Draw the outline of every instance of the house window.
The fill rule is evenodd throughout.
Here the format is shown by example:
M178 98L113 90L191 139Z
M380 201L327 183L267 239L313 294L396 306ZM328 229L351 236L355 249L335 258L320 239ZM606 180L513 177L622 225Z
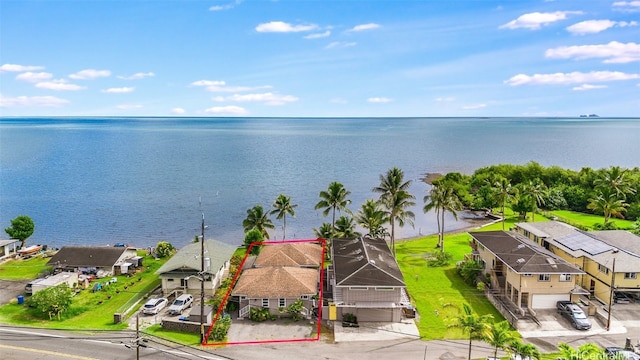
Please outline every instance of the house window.
M609 269L603 265L599 264L598 265L598 271L601 272L606 273L604 274L609 274Z
M526 277L532 277L533 275L529 273L525 273L527 274L524 274L521 276Z
M391 287L376 287L375 290L378 291L392 291L395 290Z
M360 291L365 291L369 289L366 287L349 287L349 290Z
M637 279L637 273L633 272L634 273L625 273L624 278L627 279Z
M285 307L286 305L286 300L284 298L280 298L279 301L279 307Z
M167 281L170 282L174 282L174 279L172 278L167 278Z
M264 308L268 308L269 306L269 299L262 299L262 307Z
M181 279L181 287L187 287L188 283L188 279L183 279L185 278Z
M570 274L560 274L559 279L562 282L568 282L572 281L572 275Z
M550 274L539 274L538 279L538 281L542 281L545 282L550 281Z

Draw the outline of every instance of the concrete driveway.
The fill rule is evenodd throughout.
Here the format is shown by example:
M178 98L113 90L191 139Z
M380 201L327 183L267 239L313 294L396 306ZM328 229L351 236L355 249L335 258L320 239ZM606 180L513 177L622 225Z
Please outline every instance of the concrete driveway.
M261 341L288 340L307 339L311 338L316 328L316 321L302 320L295 322L289 319L280 319L273 321L267 321L259 323L247 319L243 320L234 320L228 332L228 342L250 342Z
M17 296L23 294L25 290L25 285L32 280L22 280L18 281L6 280L0 280L0 304L8 303L13 299L17 299Z

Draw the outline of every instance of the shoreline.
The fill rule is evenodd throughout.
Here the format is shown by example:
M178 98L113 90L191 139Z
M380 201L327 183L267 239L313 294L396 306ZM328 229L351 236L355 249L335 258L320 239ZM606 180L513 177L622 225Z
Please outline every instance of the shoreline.
M465 232L472 230L479 229L498 222L502 221L502 217L497 219L470 220L466 222L476 222L474 223L457 229L449 230L445 231L444 234L447 235L455 234ZM434 235L437 235L437 233L431 233L429 234L425 234L403 238L396 239L396 242L401 242L415 240L423 238Z

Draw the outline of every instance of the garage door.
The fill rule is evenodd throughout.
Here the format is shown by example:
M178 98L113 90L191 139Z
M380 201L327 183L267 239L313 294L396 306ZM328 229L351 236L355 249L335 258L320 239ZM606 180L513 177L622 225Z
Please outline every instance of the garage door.
M551 309L556 307L556 302L562 300L566 301L570 300L569 294L548 294L544 295L540 294L534 294L532 297L532 309Z
M357 315L358 321L371 322L393 322L393 309L375 308L368 308L366 309L357 309Z

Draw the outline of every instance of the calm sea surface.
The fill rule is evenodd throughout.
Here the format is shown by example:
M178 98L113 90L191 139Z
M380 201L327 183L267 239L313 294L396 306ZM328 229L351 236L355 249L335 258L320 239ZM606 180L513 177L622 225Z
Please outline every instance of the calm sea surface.
M379 175L395 165L403 169L407 178L414 180L411 190L417 199L415 228L405 227L398 236L406 237L436 232L434 215L422 213L422 199L429 187L419 180L424 173L457 171L470 174L479 167L502 163L522 164L531 161L575 169L585 167L600 168L615 165L626 167L640 166L640 119L470 118L372 118L343 119L155 118L0 118L0 227L5 229L16 216L26 214L33 218L37 228L29 242L59 247L66 245L101 245L123 242L142 247L155 245L161 239L182 247L199 233L202 212L208 227L205 235L233 244L241 244L243 239L242 222L248 209L258 203L269 209L279 193L288 194L297 205L295 218L287 220L287 238L313 238L313 229L330 220L314 209L319 193L333 181L340 181L351 193L351 210L356 211L367 198L374 198L371 188L379 183ZM271 238L282 239L281 222L272 218L277 227ZM464 223L448 220L449 228L462 227Z

